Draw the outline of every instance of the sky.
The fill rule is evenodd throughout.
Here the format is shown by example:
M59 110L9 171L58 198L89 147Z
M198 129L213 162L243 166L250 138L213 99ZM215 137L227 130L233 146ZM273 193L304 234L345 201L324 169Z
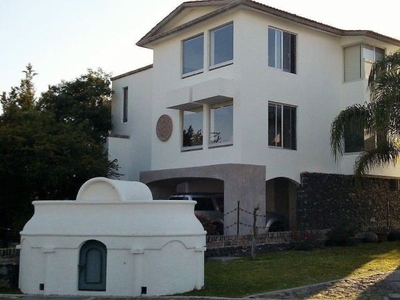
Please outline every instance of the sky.
M100 68L114 76L133 70L152 63L152 51L136 46L136 42L181 3L181 0L0 0L0 92L10 92L12 86L18 86L24 75L23 71L29 62L38 74L34 79L37 97L50 86L57 84L64 80L72 80L87 72L88 68L95 69ZM400 29L398 15L400 0L382 0L377 2L349 0L324 1L320 0L258 0L258 2L342 29L363 30L371 30L400 40Z

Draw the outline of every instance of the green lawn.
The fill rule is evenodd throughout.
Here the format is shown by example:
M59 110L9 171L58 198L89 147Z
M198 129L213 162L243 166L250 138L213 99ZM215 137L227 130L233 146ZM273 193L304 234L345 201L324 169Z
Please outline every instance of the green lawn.
M253 260L249 257L243 257L235 260L225 261L206 261L205 266L205 289L189 293L188 295L232 297L242 297L248 295L318 283L342 278L361 277L383 272L393 271L400 267L400 242L387 242L372 244L361 244L350 247L340 247L328 248L311 251L287 251L258 254L257 259Z
M205 262L205 286L203 290L191 292L185 295L200 296L241 297L248 295L318 283L342 278L361 277L383 272L393 271L400 268L400 242L387 242L372 244L360 244L356 246L327 248L311 251L286 251L258 254L257 259L253 260L249 257L243 257L228 261L220 261L210 260ZM18 290L0 288L0 293L18 292Z

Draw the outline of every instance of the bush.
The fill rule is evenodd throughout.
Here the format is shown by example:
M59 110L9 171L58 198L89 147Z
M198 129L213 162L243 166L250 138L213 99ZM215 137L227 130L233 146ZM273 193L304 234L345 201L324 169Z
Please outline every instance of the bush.
M204 229L207 233L207 235L214 235L216 232L217 226L214 224L212 219L208 217L201 214L195 214L197 218L201 223L202 224Z
M339 228L341 229L332 229L332 230L328 232L327 237L326 245L331 247L334 246L352 246L356 244L357 243L355 238L354 237L354 232L351 230L347 229L343 229Z
M316 248L320 247L320 244L317 236L313 235L311 232L305 231L307 232L300 232L295 235L293 239L295 243L294 248L294 250L303 251L312 251Z
M379 242L379 239L377 234L373 232L366 232L364 236L363 241L367 243L375 243Z
M391 230L389 233L387 240L390 241L399 241L400 239L400 230Z

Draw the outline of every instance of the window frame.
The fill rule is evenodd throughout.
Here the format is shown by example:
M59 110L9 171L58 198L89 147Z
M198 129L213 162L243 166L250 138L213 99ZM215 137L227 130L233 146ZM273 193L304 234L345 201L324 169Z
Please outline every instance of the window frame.
M235 23L231 22L219 26L210 30L209 31L209 69L211 70L222 67L228 65L233 64L234 56L234 24ZM216 53L215 42L215 32L228 28L229 27L233 28L232 29L231 46L231 59L216 63L215 62Z
M268 29L268 66L275 69L279 69L286 73L297 74L297 39L297 34L292 32L280 29L275 27L269 26ZM289 38L289 46L285 46L285 36ZM272 30L274 34L273 45L272 44ZM289 63L289 67L285 66L285 61ZM273 58L271 51L273 47ZM285 60L286 55L289 59ZM277 33L280 33L279 39Z
M190 37L181 41L181 74L182 78L184 78L198 74L203 73L204 71L204 55L205 53L204 48L205 42L204 44L205 37L204 33L200 33L198 34ZM198 58L201 58L201 68L195 69L197 70L189 71L185 72L185 63L186 65L185 56L185 43L201 38L202 38L201 56L200 54Z
M298 119L297 106L293 105L286 104L274 102L269 101L268 104L268 147L276 149L297 150L297 137ZM271 134L270 113L270 107L275 107L275 115L273 135ZM285 121L285 109L289 109L290 114L289 118L289 122L290 128L285 127L286 122ZM285 136L286 136L285 131L290 134L290 141L288 146ZM271 142L278 137L279 135L279 141L274 141L275 145ZM294 121L293 118L293 110L295 112ZM278 106L279 108L280 115L278 117Z

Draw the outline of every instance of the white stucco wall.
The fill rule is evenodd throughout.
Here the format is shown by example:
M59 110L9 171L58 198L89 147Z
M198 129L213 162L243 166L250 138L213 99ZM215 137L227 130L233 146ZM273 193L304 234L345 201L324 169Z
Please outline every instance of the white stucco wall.
M335 162L330 149L330 129L331 123L341 110L354 103L364 103L368 98L365 80L343 84L343 47L353 44L364 43L386 49L387 53L395 52L396 47L373 39L361 36L341 37L251 10L235 10L189 28L153 45L154 53L154 66L152 72L154 83L151 92L153 102L151 108L151 151L146 154L146 158L151 157L150 170L157 170L229 163L266 165L266 180L277 177L287 177L299 182L301 172L319 172L352 174L354 162L357 155L346 155L339 163ZM167 109L175 104L173 95L179 98L176 102L193 100L196 86L203 84L205 90L212 88L204 83L221 81L228 80L233 82L234 129L233 146L209 149L205 137L202 150L181 152L181 116L178 109ZM268 147L268 101L297 106L297 151ZM293 74L268 67L268 25L297 35L297 73ZM209 51L209 30L230 22L234 23L234 60L232 65L208 71ZM205 36L204 51L204 73L185 78L181 78L181 41L203 32ZM155 133L155 126L159 117L164 114L170 115L173 121L173 130L171 138L165 142L160 142ZM372 174L399 176L400 172L389 167L378 170L373 170ZM180 23L196 13L192 12L176 22ZM130 158L121 165L132 163ZM132 139L131 143L138 143L138 139ZM208 126L205 119L203 129ZM136 76L126 80L136 80Z
M151 121L153 96L152 94L153 80L153 70L150 68L144 71L123 77L113 81L112 88L114 92L112 104L112 122L113 126L112 131L113 135L108 139L108 148L110 159L117 159L120 167L119 173L124 174L119 179L128 180L138 180L141 171L149 170L151 158L149 154L151 150L151 134L153 129ZM123 88L128 86L128 122L122 122L123 108Z
M35 211L34 215L21 232L20 275L19 281L21 292L28 294L59 295L127 296L142 296L142 288L146 288L148 296L180 293L204 287L204 267L205 233L203 227L194 214L195 201L176 201L152 200L148 198L150 191L143 188L144 184L97 178L82 186L77 201L34 201ZM78 269L80 249L85 242L91 240L99 241L105 245L107 250L106 291L90 291L78 290ZM96 190L100 193L98 199L92 196ZM134 191L127 190L126 185L131 185ZM108 202L103 196L110 195Z

